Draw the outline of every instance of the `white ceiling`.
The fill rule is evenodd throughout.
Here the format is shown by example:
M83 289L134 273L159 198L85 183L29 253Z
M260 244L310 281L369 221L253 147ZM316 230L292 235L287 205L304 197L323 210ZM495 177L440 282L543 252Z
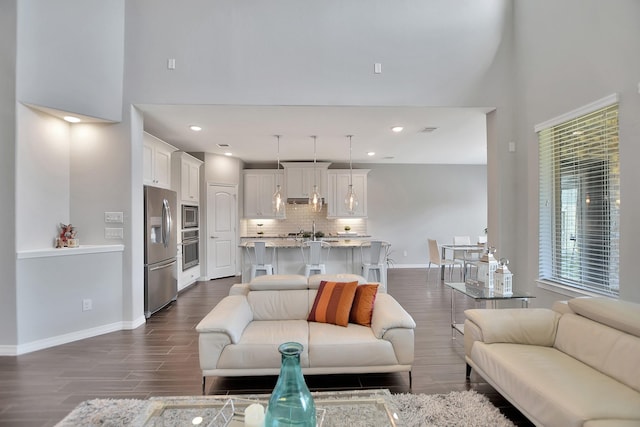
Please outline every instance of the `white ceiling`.
M348 135L352 135L353 163L438 164L486 164L486 114L493 108L376 107L340 106L258 106L202 105L136 105L143 111L145 131L185 151L221 154L228 152L248 163L271 163L276 161L277 141L274 135L280 135L280 161L312 161L314 156L312 134L317 136L317 160L348 164L349 150ZM390 128L397 125L405 127L401 133L393 133ZM204 129L198 133L190 130L189 125L198 125ZM437 128L431 132L423 132L426 127ZM216 144L228 144L229 147L221 148ZM376 152L370 157L367 152Z

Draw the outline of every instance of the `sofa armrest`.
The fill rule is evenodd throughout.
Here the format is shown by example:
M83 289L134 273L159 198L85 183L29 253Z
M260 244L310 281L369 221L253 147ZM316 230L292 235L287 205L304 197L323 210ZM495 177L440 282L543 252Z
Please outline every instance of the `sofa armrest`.
M466 318L465 325L465 336L467 332L467 325L469 325L469 332L475 339L488 343L513 343L546 346L553 346L555 339L560 314L550 309L540 308L536 309L470 309L465 311Z
M227 335L233 344L238 343L243 332L246 327L253 319L253 315L246 296L242 295L232 295L224 298L200 321L196 328L199 333L219 333Z
M415 329L416 323L406 310L390 295L385 293L378 293L375 300L371 323L371 327L376 337L380 339L384 338L386 331L398 328Z
M236 283L238 284L233 284L229 291L229 295L248 295L249 291L250 291L249 284L247 283Z

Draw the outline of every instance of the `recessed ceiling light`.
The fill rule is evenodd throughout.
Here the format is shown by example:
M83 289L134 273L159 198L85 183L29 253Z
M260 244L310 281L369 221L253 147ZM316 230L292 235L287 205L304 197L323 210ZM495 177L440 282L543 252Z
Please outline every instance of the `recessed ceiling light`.
M391 128L392 131L397 133L402 132L404 128L401 126L395 126Z
M64 116L63 119L68 122L71 123L78 123L82 120L78 118L73 116Z
M225 152L224 155L227 156L232 156L232 153L230 152Z
M372 151L370 152L368 152L367 155L370 156L374 156L376 153Z
M192 125L189 127L192 131L197 132L198 132L202 130L202 127L196 125Z

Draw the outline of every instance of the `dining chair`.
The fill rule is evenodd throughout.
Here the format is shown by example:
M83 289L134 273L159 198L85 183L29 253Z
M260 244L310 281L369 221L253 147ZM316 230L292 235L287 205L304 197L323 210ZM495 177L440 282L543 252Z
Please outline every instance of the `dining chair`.
M428 239L429 253L429 265L428 270L427 281L428 283L432 264L437 266L439 271L439 269L449 267L449 281L453 280L452 279L452 275L453 269L456 264L453 259L447 259L442 257L440 249L438 245L437 240L433 239Z
M331 248L330 244L324 241L318 240L313 241L305 241L301 247L302 251L303 259L305 263L305 276L309 277L313 271L316 274L326 274L326 265L325 263Z
M245 247L247 251L249 259L251 260L251 279L255 278L258 272L264 272L265 275L274 275L274 270L273 266L270 261L267 264L267 250L265 241L255 241L250 245L246 245ZM251 253L251 245L253 248L253 258L252 260Z
M390 245L390 243L385 241L372 241L370 242L363 242L360 247L361 251L362 267L362 275L365 279L369 280L370 273L374 273L374 277L377 282L382 283L386 288L386 254L387 249ZM365 259L365 246L370 246L368 259Z
M455 263L460 265L463 270L466 268L466 260L467 252L463 250L453 250L453 260ZM460 246L467 245L467 246L471 245L471 240L470 236L454 236L453 241L454 246Z

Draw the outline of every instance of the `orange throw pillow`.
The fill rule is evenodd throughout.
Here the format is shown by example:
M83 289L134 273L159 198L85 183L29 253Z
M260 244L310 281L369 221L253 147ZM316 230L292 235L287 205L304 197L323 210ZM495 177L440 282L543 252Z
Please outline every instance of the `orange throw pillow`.
M350 313L358 282L357 281L345 283L322 281L320 285L311 310L307 320L320 323L328 323L347 327Z
M378 284L367 284L365 285L361 285L357 287L350 314L349 322L371 327L371 322L373 310L374 302L377 294Z

